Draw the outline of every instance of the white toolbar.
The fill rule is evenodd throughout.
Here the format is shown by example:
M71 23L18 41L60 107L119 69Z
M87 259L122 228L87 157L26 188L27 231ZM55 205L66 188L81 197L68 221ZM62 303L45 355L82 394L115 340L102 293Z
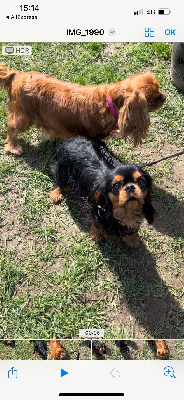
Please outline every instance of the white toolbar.
M86 0L71 0L67 2L63 2L59 0L54 0L50 2L43 0L34 3L29 1L25 4L15 0L10 0L7 2L3 2L1 6L0 21L0 40L3 42L37 42L41 41L48 42L125 42L133 41L140 42L171 42L184 41L183 19L184 9L184 4L179 0L173 2L169 0L162 2L155 0L152 2L144 0L140 2L134 1L125 2L118 0L115 2L108 2L104 0L93 0L93 2L86 2Z
M162 361L134 361L132 360L112 361L22 361L10 360L12 361L0 361L0 377L1 395L2 399L11 400L32 400L33 398L37 400L44 399L54 400L59 398L72 400L76 398L80 399L85 398L109 399L111 400L117 398L131 400L161 400L180 400L182 397L183 387L184 361L176 361L172 360Z

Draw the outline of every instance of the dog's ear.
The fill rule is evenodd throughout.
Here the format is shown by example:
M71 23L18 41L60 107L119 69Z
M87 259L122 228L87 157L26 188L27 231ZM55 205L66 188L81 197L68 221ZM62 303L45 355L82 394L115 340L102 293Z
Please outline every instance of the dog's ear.
M16 73L16 71L12 70L9 69L6 65L2 64L0 64L0 89L4 88L5 87L9 88L10 85Z
M88 200L92 205L97 206L105 206L105 205L107 202L107 196L105 194L105 190L101 189L103 190L97 189L99 190L96 190L94 194L89 197L88 196Z
M153 223L154 219L154 216L156 212L151 202L151 190L149 190L144 200L143 211L143 213L145 217L149 224Z
M150 124L150 119L148 111L147 102L145 96L138 91L134 90L134 92L124 100L124 103L119 113L118 126L120 130L120 134L124 137L129 135L133 136L133 140L135 146L142 143L142 139L146 137L148 128Z

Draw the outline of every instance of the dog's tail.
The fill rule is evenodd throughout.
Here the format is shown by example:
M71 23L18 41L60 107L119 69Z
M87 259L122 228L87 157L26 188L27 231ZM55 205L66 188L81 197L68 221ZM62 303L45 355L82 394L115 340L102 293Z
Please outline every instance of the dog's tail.
M10 85L16 73L16 71L14 70L10 70L6 65L2 64L0 64L0 89L4 88L8 90L10 87Z

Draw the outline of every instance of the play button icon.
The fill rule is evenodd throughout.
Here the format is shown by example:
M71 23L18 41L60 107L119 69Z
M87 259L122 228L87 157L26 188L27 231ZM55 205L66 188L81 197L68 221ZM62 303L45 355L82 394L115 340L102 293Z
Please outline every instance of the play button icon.
M68 372L63 369L61 369L61 375L60 376L62 377L68 374Z

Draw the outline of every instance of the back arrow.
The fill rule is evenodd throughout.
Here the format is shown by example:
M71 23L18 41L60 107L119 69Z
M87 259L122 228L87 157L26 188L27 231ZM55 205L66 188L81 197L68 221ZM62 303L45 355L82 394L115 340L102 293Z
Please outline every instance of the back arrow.
M120 374L120 372L116 370L115 371L115 367L110 373L113 377L114 378L118 377L116 376L121 377Z

